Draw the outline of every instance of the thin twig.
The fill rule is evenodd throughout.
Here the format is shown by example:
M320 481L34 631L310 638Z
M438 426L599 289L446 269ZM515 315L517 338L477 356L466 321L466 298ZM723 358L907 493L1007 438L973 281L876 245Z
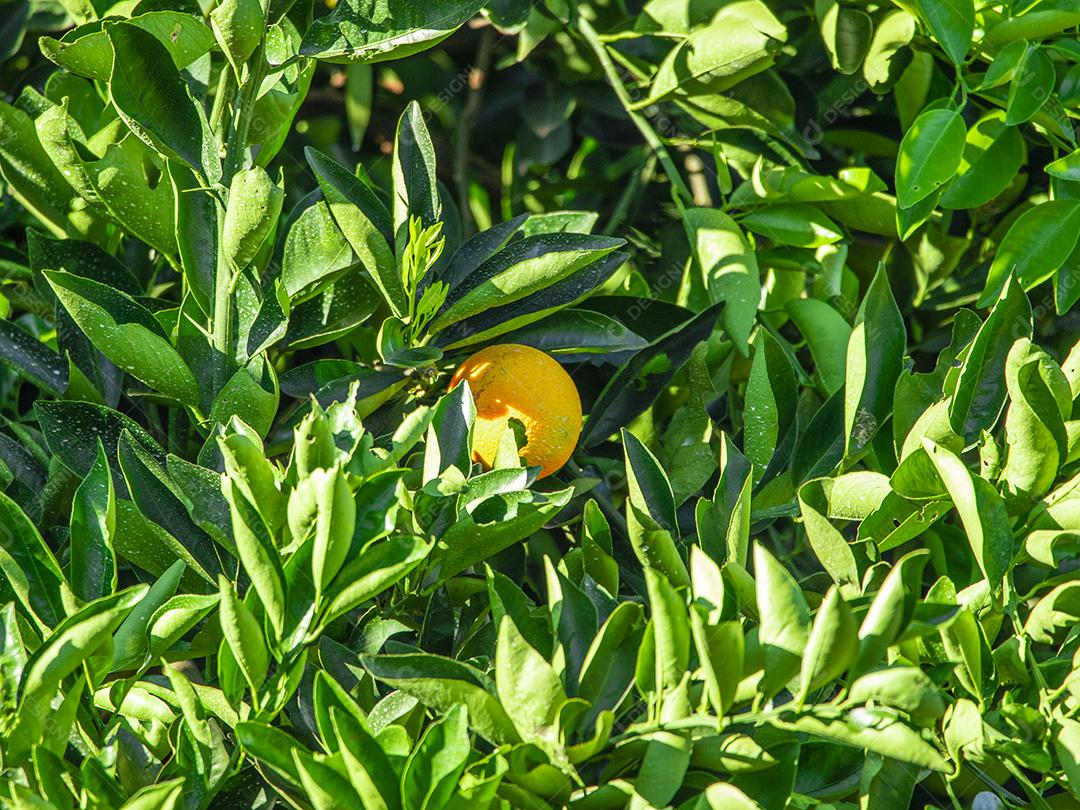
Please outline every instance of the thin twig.
M652 180L657 160L655 153L649 153L638 172L636 172L620 197L616 206L601 232L606 235L612 235L623 222L642 189Z
M598 34L586 18L578 16L577 28L595 54L608 80L625 112L641 133L647 143L661 163L669 177L674 189L688 205L694 205L693 195L683 179L666 148L661 138L644 116L632 108L634 103L625 88L605 44L600 40Z

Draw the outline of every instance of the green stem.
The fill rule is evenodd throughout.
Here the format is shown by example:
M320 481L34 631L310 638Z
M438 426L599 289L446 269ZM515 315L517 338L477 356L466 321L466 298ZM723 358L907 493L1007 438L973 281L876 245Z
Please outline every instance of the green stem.
M225 208L219 203L217 207L218 233L218 242L219 246L215 282L211 341L214 352L214 392L220 391L229 379L234 355L232 344L232 302L233 270L223 252L222 245Z
M244 161L246 150L246 143L255 102L261 85L266 73L266 63L262 44L256 50L248 63L249 69L247 78L239 88L239 102L235 111L233 125L229 134L223 171L222 183L228 186L236 172L240 170Z
M225 212L225 205L218 205L218 259L215 281L214 303L212 317L212 346L215 351L214 366L214 391L220 391L231 375L235 361L233 303L236 272L221 250ZM234 176L242 168L246 158L246 146L255 102L266 71L266 63L263 46L259 45L249 61L246 79L241 82L237 90L238 97L226 143L226 153L223 166L222 185L228 188ZM225 78L219 82L219 89L226 95L230 80ZM217 108L218 100L215 100L215 114L220 118L222 114Z
M217 135L219 147L224 139L224 133L220 130L226 106L226 98L230 93L233 74L231 68L227 65L221 70L210 117L210 124L212 131Z
M620 197L615 208L602 231L606 235L611 235L617 230L627 216L638 197L639 192L652 180L657 160L655 154L650 153L642 165L639 171L635 172L630 182Z
M661 163L669 177L675 191L690 205L694 205L693 196L670 156L660 136L645 117L633 108L634 104L620 78L617 70L606 47L593 27L584 17L577 17L577 28L597 57L609 83L628 116L638 129Z

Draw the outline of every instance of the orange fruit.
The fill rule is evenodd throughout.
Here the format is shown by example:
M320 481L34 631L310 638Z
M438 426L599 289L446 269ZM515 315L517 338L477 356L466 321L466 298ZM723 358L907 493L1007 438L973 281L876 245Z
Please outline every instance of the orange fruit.
M558 362L541 350L518 344L491 345L472 355L458 367L450 383L451 390L463 380L468 381L477 411L473 440L473 458L490 468L493 464L504 432L514 419L523 430L525 443L521 444L521 431L517 431L520 454L529 466L541 466L540 477L548 476L560 469L571 456L581 431L582 415L580 398L574 382Z

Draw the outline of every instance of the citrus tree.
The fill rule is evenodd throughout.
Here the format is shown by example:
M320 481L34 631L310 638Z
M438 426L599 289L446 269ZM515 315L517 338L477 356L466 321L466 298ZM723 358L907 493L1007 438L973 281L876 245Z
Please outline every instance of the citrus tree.
M1080 348L1074 304L1080 297L1080 13L1074 0L594 0L337 0L0 0L0 808L578 808L1074 808L1080 799L1080 578Z

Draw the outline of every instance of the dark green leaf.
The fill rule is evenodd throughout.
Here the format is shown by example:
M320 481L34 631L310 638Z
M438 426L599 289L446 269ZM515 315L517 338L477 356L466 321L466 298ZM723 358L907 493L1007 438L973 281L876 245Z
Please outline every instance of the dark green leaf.
M114 53L109 83L110 97L122 119L142 141L167 155L181 160L211 181L219 179L220 167L215 142L202 108L194 101L169 52L155 36L134 25L120 24L110 27L108 34ZM145 81L148 76L156 77L152 83Z

